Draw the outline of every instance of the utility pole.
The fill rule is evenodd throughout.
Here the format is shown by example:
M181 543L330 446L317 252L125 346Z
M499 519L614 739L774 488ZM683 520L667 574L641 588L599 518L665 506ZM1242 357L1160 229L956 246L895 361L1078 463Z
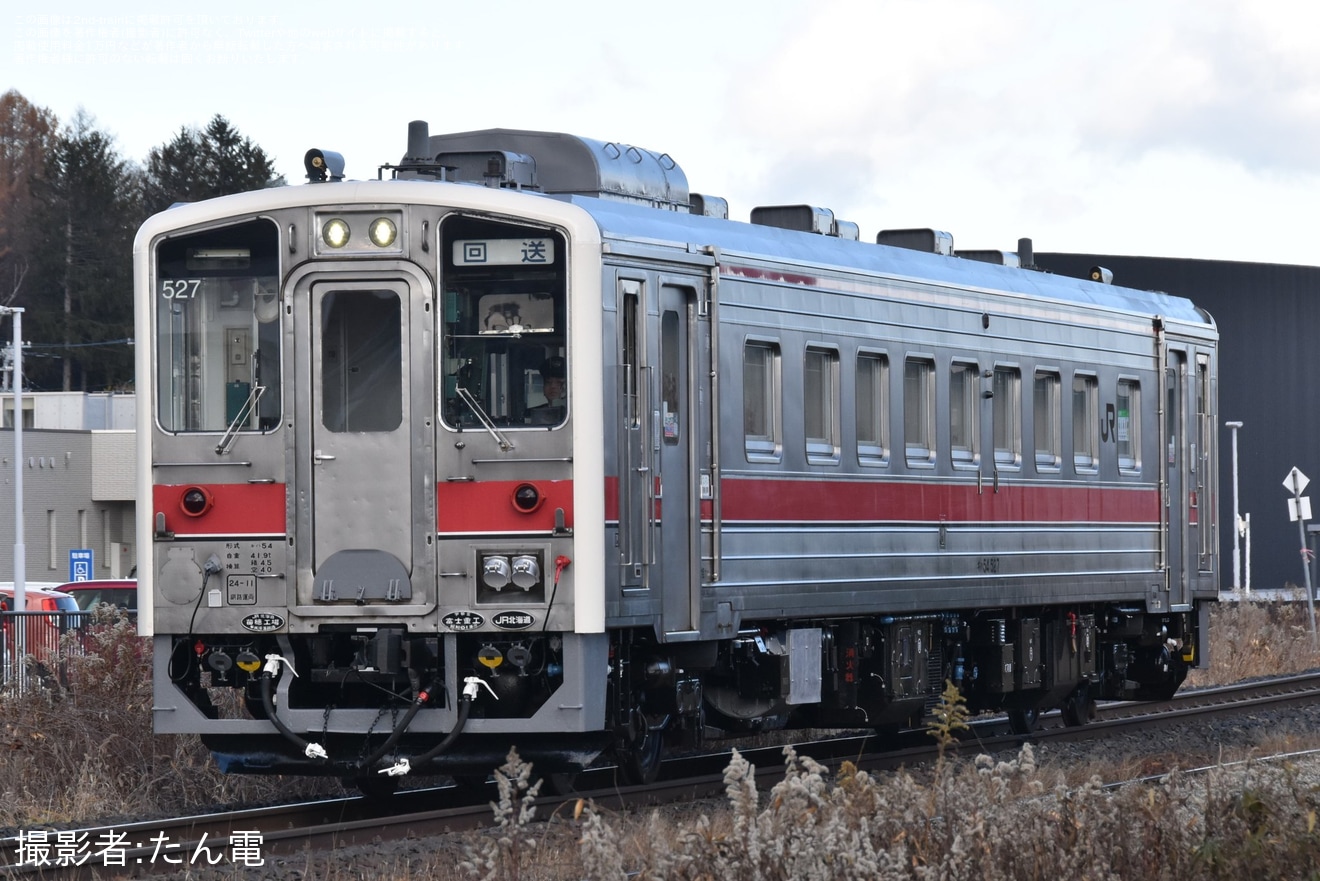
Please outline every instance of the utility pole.
M22 430L23 426L22 389L23 385L22 368L22 341L21 318L24 308L0 306L0 315L11 315L13 323L13 358L12 383L14 419L14 453L15 535L13 571L14 587L14 611L26 611L24 519Z

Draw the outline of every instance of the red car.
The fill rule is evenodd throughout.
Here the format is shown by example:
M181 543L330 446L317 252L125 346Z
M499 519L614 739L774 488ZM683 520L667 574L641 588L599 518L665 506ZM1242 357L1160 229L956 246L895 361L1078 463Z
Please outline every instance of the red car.
M56 590L73 596L81 610L91 610L99 601L134 613L137 608L137 583L135 579L104 579L70 582L60 585Z

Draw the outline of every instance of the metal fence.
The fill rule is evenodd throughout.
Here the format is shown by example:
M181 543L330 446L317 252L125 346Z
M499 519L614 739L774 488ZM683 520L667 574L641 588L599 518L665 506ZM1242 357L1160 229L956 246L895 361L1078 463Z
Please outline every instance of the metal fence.
M69 659L87 654L96 627L112 625L116 617L97 610L75 611L0 611L0 690L9 693L23 693L36 689L69 686ZM136 611L117 610L120 615L136 621Z

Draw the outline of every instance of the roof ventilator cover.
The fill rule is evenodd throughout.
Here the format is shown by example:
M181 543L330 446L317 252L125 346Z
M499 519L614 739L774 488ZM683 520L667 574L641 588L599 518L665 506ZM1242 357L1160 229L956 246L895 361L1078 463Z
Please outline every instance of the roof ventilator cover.
M903 229L899 230L883 230L878 233L876 240L878 244L950 256L953 254L953 235L947 232L931 229Z
M785 206L762 206L751 209L750 223L761 225L813 233L854 240L859 240L859 230L857 224L849 221L836 220L833 213L830 209L806 205L789 205Z

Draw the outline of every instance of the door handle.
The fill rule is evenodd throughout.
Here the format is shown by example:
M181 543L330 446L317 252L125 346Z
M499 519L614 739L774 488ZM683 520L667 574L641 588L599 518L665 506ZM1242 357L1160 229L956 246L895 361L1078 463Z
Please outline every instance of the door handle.
M313 464L319 464L324 461L330 461L336 459L335 455L323 454L319 449L313 453Z

